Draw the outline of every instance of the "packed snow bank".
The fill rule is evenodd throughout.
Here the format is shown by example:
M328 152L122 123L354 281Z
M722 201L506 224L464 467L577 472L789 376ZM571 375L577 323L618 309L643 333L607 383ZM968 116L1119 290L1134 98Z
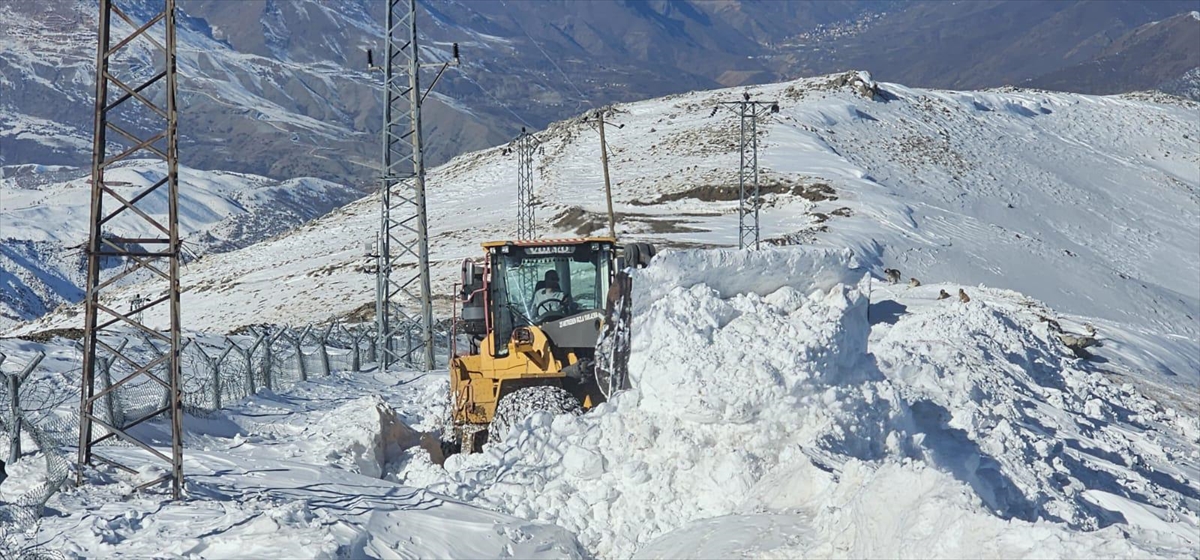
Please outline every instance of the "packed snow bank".
M738 556L1116 556L1186 553L1196 545L1196 478L1175 479L1164 460L1188 460L1174 472L1194 473L1196 459L1178 455L1196 444L1177 423L1162 424L1162 441L1126 432L1130 445L1116 446L1105 440L1070 437L1056 444L1045 438L1055 430L1116 438L1124 419L1096 401L1109 387L1098 374L1064 370L1071 358L1032 331L1037 320L1018 316L978 298L970 304L945 301L903 315L881 347L888 359L879 362L868 350L889 325L870 325L868 284L846 253L797 250L734 253L721 251L666 253L637 275L631 370L635 388L580 417L537 415L517 426L506 441L479 455L449 457L438 491L525 518L549 521L575 532L582 544L599 557L628 557L642 548L647 556ZM1029 425L1025 419L1042 405L1064 402L1054 424ZM1125 490L1124 481L1136 482L1139 463L1153 466L1155 489ZM431 464L412 461L398 476L431 479ZM1154 403L1136 396L1138 415L1156 415ZM789 537L762 540L753 535L777 530ZM1160 521L1143 527L1135 521L1146 516ZM729 542L754 543L741 550Z
M797 462L779 466L748 498L743 510L751 513L700 520L656 539L639 550L634 558L816 558L837 557L860 558L1066 558L1147 556L1125 542L1122 532L1112 529L1094 533L1069 533L1061 525L1001 520L982 511L977 499L962 483L918 461L884 461L874 465L853 459L835 473L823 472L811 463Z
M828 290L839 284L854 284L867 273L853 252L843 249L806 248L802 250L774 250L750 252L737 250L669 251L658 254L653 261L653 266L638 271L638 280L635 284L635 312L639 312L649 305L662 299L675 289L703 285L727 297L743 293L753 293L764 297L786 286L803 291L817 289Z
M422 448L420 434L440 424L443 410L430 403L443 403L447 385L444 375L374 371L315 377L279 393L265 392L204 417L185 417L185 500L169 501L159 488L134 494L125 475L103 468L86 470L87 484L66 489L52 498L38 532L15 544L29 544L73 558L153 558L579 558L585 555L574 536L561 528L491 511L380 477L378 472L414 453L428 460L430 453ZM39 458L28 455L10 468L11 477L0 486L0 500L36 482ZM104 452L126 463L160 468L161 464L136 447L108 446ZM0 341L3 350L11 355L12 341ZM0 542L0 556L4 556L6 543Z
M1105 373L1074 357L1039 318L1029 317L1021 303L984 296L1002 296L1006 293L978 290L972 303L935 306L900 318L872 348L881 366L909 403L918 429L926 435L923 447L931 461L948 469L969 484L990 509L1006 517L1029 520L1046 519L1088 530L1119 523L1137 529L1172 533L1180 544L1198 542L1196 511L1200 510L1196 444L1200 442L1199 420L1183 416L1141 395L1131 383L1113 383Z
M443 460L437 439L428 434L416 431L398 418L397 412L378 395L373 395L356 399L336 408L317 419L316 423L306 427L304 438L319 447L327 461L349 471L377 478L382 477L390 464L399 461L407 450L416 447L424 449L439 463Z

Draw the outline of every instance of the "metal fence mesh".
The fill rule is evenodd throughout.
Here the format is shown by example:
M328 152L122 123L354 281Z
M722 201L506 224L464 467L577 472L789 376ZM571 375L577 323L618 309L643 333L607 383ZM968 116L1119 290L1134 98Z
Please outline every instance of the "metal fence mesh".
M299 329L284 327L251 327L247 333L222 338L204 337L185 339L181 350L182 398L185 413L203 416L264 390L281 391L306 380L320 378L336 372L357 372L375 364L376 334L372 325L352 326L339 324ZM23 373L5 373L0 384L0 445L0 464L13 463L23 457L40 455L45 464L45 481L12 500L0 502L0 558L37 556L39 551L21 546L21 535L32 534L47 502L67 482L71 467L70 456L79 441L78 404L78 371L74 372L72 387L64 388L65 375L35 375L40 358L16 368ZM130 428L132 423L168 406L168 392L164 386L143 376L124 383L134 370L131 364L108 358L97 359L96 392L119 383L117 390L97 403L99 418L118 429ZM145 336L131 336L106 342L151 360L162 355L163 350ZM435 344L445 356L449 341L448 324L442 322L435 331ZM167 379L165 362L150 371L162 381ZM37 447L22 454L21 433ZM128 445L119 438L110 437L104 445ZM400 336L391 343L402 349L409 341ZM96 424L96 437L109 432ZM3 370L14 370L12 361ZM0 353L0 366L7 358Z

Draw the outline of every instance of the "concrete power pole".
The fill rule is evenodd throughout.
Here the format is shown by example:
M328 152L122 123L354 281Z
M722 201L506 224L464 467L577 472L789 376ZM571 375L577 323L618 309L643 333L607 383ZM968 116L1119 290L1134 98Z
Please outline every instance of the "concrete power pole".
M614 214L612 203L611 184L606 141L605 136L605 123L603 110L597 112L600 141L601 155L606 196L609 237L616 239Z
M760 244L760 219L759 212L761 204L758 159L757 122L761 116L780 111L776 101L752 101L749 93L744 93L742 101L722 102L721 105L731 108L738 114L740 122L739 147L739 225L738 248L745 249L752 245L754 249L758 249Z
M77 482L83 484L85 466L102 463L136 475L143 464L123 464L115 458L102 456L100 444L117 439L145 451L146 460L160 460L168 466L166 474L136 486L137 491L170 480L172 497L179 499L182 492L181 328L179 271L181 248L178 226L179 207L175 0L126 1L124 10L118 0L100 0L94 123L94 136L85 309ZM127 159L154 157L162 161L162 178L150 186L132 193L106 181L106 169ZM136 418L112 419L97 402L112 402L123 387L161 388L163 397ZM115 289L118 281L140 271L158 284L149 295L127 310L104 296ZM171 448L165 451L129 429L152 419L168 420ZM128 335L130 330L163 344L167 350L157 355L128 351L112 342L115 337ZM168 200L165 220L138 203L161 196ZM96 384L100 360L111 363L117 379L110 384ZM166 325L152 326L143 320L143 311L165 309ZM116 261L125 265L123 270L102 279L102 270ZM158 9L140 23L126 14L143 14L145 8ZM152 53L150 68L144 64L143 53ZM126 25L113 25L114 15Z
M599 132L600 142L601 160L605 189L607 208L608 229L609 237L616 239L615 226L615 219L612 202L611 184L605 130L606 126L605 113L612 110L611 106L595 110L592 114L584 117L583 122L595 124ZM618 124L617 128L623 128L624 124Z
M427 371L435 367L424 161L421 114L422 103L427 93L420 90L420 56L416 18L416 0L388 0L385 22L385 57L381 66L375 67L368 50L368 65L384 73L383 87L382 172L380 190L380 226L378 241L376 307L378 360L383 369L399 362ZM458 63L458 45L454 44L452 61L434 65L441 67L430 87L436 84L446 69ZM415 270L400 276L401 264L407 259L415 259Z

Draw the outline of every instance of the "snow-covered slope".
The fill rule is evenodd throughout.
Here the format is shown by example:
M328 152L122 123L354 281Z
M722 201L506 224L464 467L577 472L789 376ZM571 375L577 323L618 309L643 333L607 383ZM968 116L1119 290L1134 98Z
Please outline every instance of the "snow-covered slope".
M429 430L440 418L427 408L434 386L427 375L415 373L342 374L302 384L283 394L265 392L213 414L185 418L185 468L187 499L172 503L153 493L131 494L127 478L89 470L86 486L65 489L53 499L37 533L13 535L0 524L0 553L31 546L73 558L123 557L252 558L580 558L584 554L573 535L558 527L494 512L413 487L402 486L386 475L409 447L419 445L422 430ZM78 363L73 349L65 345L42 345L3 340L0 349L15 359L25 359L38 348L51 354L39 372L41 392L57 394L49 401L78 401ZM8 466L9 479L0 485L0 501L10 502L45 476L40 452ZM161 475L160 462L134 447L108 446L104 452L143 468L145 476ZM141 425L138 434L159 446L170 445L162 426ZM67 404L59 412L62 418L72 418L73 412ZM67 440L72 435L66 430L55 435ZM46 410L35 419L46 419Z
M631 370L635 387L583 416L537 414L516 425L504 441L472 456L452 455L441 467L441 449L426 438L439 430L448 391L445 373L375 372L316 379L280 394L264 393L207 417L184 420L189 501L165 504L153 496L123 496L128 486L96 474L84 488L67 490L48 505L61 514L43 519L39 541L81 556L450 557L749 558L846 557L962 558L967 557L1197 557L1200 498L1200 428L1194 394L1178 396L1190 408L1175 408L1136 385L1138 374L1115 375L1102 364L1077 359L1050 331L1054 312L1015 292L969 286L970 302L935 299L939 290L957 290L958 284L932 284L914 288L879 284L866 277L864 264L850 250L791 248L765 251L691 250L663 253L636 275ZM18 463L0 496L12 496L32 480L36 457ZM36 345L3 339L0 349L21 359ZM69 367L54 390L72 387ZM58 348L54 364L73 352Z
M1200 431L1194 402L1186 412L1161 405L1130 384L1072 356L1038 316L1046 312L1018 293L970 287L971 302L937 301L937 292L954 286L878 287L860 277L850 252L796 251L755 253L675 251L636 277L631 373L635 389L583 416L535 416L513 431L504 443L475 456L452 456L441 470L416 453L398 475L401 480L436 480L432 489L521 517L551 521L576 533L585 547L603 557L954 557L1104 557L1195 555L1200 501Z
M86 261L81 246L87 241L90 181L87 172L72 167L27 165L3 168L4 180L0 187L0 284L5 288L0 296L0 329L38 317L63 303L80 302ZM354 188L314 178L300 178L283 181L237 173L180 168L180 181L186 187L181 194L179 226L189 258L211 252L227 251L253 244L339 207L361 196ZM163 164L139 160L111 168L105 176L116 192L129 199L161 179L166 171ZM128 212L108 223L112 232L135 236L158 233L149 224ZM166 192L160 188L155 194L139 201L138 208L154 218L166 220Z
M1162 96L1101 97L1032 91L946 92L881 83L873 97L857 74L848 74L752 88L755 99L779 99L781 110L764 122L760 148L764 186L763 235L770 243L803 243L852 249L876 275L888 266L927 283L944 281L1016 290L1067 314L1086 317L1110 343L1099 354L1114 350L1130 366L1194 384L1200 367L1200 326L1200 130L1196 104ZM616 211L621 214L620 235L680 247L736 244L737 119L715 103L740 98L740 89L685 94L617 107L609 134ZM184 323L195 330L226 331L254 322L300 323L333 319L373 302L374 278L364 272L364 245L376 236L377 199L369 197L281 237L231 253L209 256L189 265L184 282ZM478 241L514 235L516 157L497 148L460 157L429 172L429 204L435 295L445 304L461 258L478 255ZM585 123L559 122L540 134L535 177L540 233L550 237L603 231L603 194L596 133ZM76 325L79 319L60 313L21 331Z
M199 169L234 170L282 179L307 175L347 183L373 176L370 164L377 156L375 131L382 121L378 79L365 69L364 50L379 47L381 6L368 1L218 2L179 5L177 47L179 86L181 163ZM91 157L98 2L85 0L0 3L0 87L5 95L0 95L0 165L57 164L85 166ZM497 118L458 108L435 93L427 104L431 114L455 139L437 139L428 149L439 162L463 150L491 145L503 138ZM109 64L125 82L132 74L148 80L156 67L152 44L138 39L122 49ZM161 6L142 2L124 6L134 22L149 20ZM423 49L430 60L449 57L449 45L428 42ZM120 37L132 30L121 18L114 18L114 35ZM271 46L260 50L241 44L246 36ZM123 123L131 132L142 133L147 123ZM230 44L229 33L236 33L240 49ZM155 26L150 35L162 38L161 26ZM191 12L201 12L215 19L210 21ZM467 82L473 95L478 89Z

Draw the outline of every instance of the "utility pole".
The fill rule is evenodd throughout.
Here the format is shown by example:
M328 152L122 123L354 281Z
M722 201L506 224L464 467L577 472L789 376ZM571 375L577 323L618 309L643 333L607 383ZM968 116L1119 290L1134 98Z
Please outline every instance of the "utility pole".
M601 160L605 187L609 236L616 240L614 211L613 211L611 187L605 130L606 123L605 116L605 111L611 111L611 107L607 107L596 110L592 115L584 117L584 122L589 122L590 119L597 123L600 139ZM618 128L623 128L624 124L617 124Z
M416 19L416 0L388 0L385 21L385 58L381 66L374 66L372 52L368 51L368 69L384 71L382 151L376 304L378 362L385 369L398 361L428 371L435 367L424 161L421 116L421 107L428 90L423 93L420 88L420 65ZM431 66L441 66L429 88L437 84L447 67L458 64L458 44L453 44L453 60ZM393 277L393 271L402 270L402 261L408 258L416 259L416 270L401 277ZM403 350L395 344L401 336L406 341Z
M518 168L517 227L517 239L534 239L536 235L533 180L533 155L538 142L535 136L527 132L522 128L521 133L514 141L517 154Z
M168 464L168 473L135 487L139 490L170 480L173 499L182 497L182 423L180 369L181 335L179 269L181 249L178 227L178 156L175 0L128 1L124 10L118 7L119 0L99 0L99 13L94 134L84 329L77 482L83 484L85 466L102 463L136 475L142 465L127 465L99 453L98 445L117 438ZM139 192L123 192L104 178L107 168L122 161L148 155L162 160L163 178ZM166 396L139 417L120 422L95 405L101 400L115 399L119 389L128 386L160 386ZM126 312L103 296L114 290L118 281L140 270L160 285ZM166 352L151 357L110 345L108 334L119 335L118 327L128 327L166 345ZM166 453L129 430L137 424L164 417L169 421L171 449ZM96 376L101 359L123 370L117 381L97 387ZM142 320L144 310L166 307L167 331L162 333ZM161 194L168 201L166 221L138 203ZM114 260L125 262L125 269L102 280L101 265ZM127 13L139 13L146 4L160 9L143 22L134 22ZM112 25L114 15L127 25L128 35L113 34L124 28ZM142 64L145 50L151 53L151 69ZM121 146L110 154L110 144Z
M739 226L738 247L743 250L751 245L758 250L760 242L760 218L759 213L761 204L758 159L757 124L760 117L769 113L778 113L779 107L777 101L752 101L749 93L744 93L742 101L724 102L719 104L732 109L739 115L740 125L739 150ZM712 115L718 110L715 106Z

